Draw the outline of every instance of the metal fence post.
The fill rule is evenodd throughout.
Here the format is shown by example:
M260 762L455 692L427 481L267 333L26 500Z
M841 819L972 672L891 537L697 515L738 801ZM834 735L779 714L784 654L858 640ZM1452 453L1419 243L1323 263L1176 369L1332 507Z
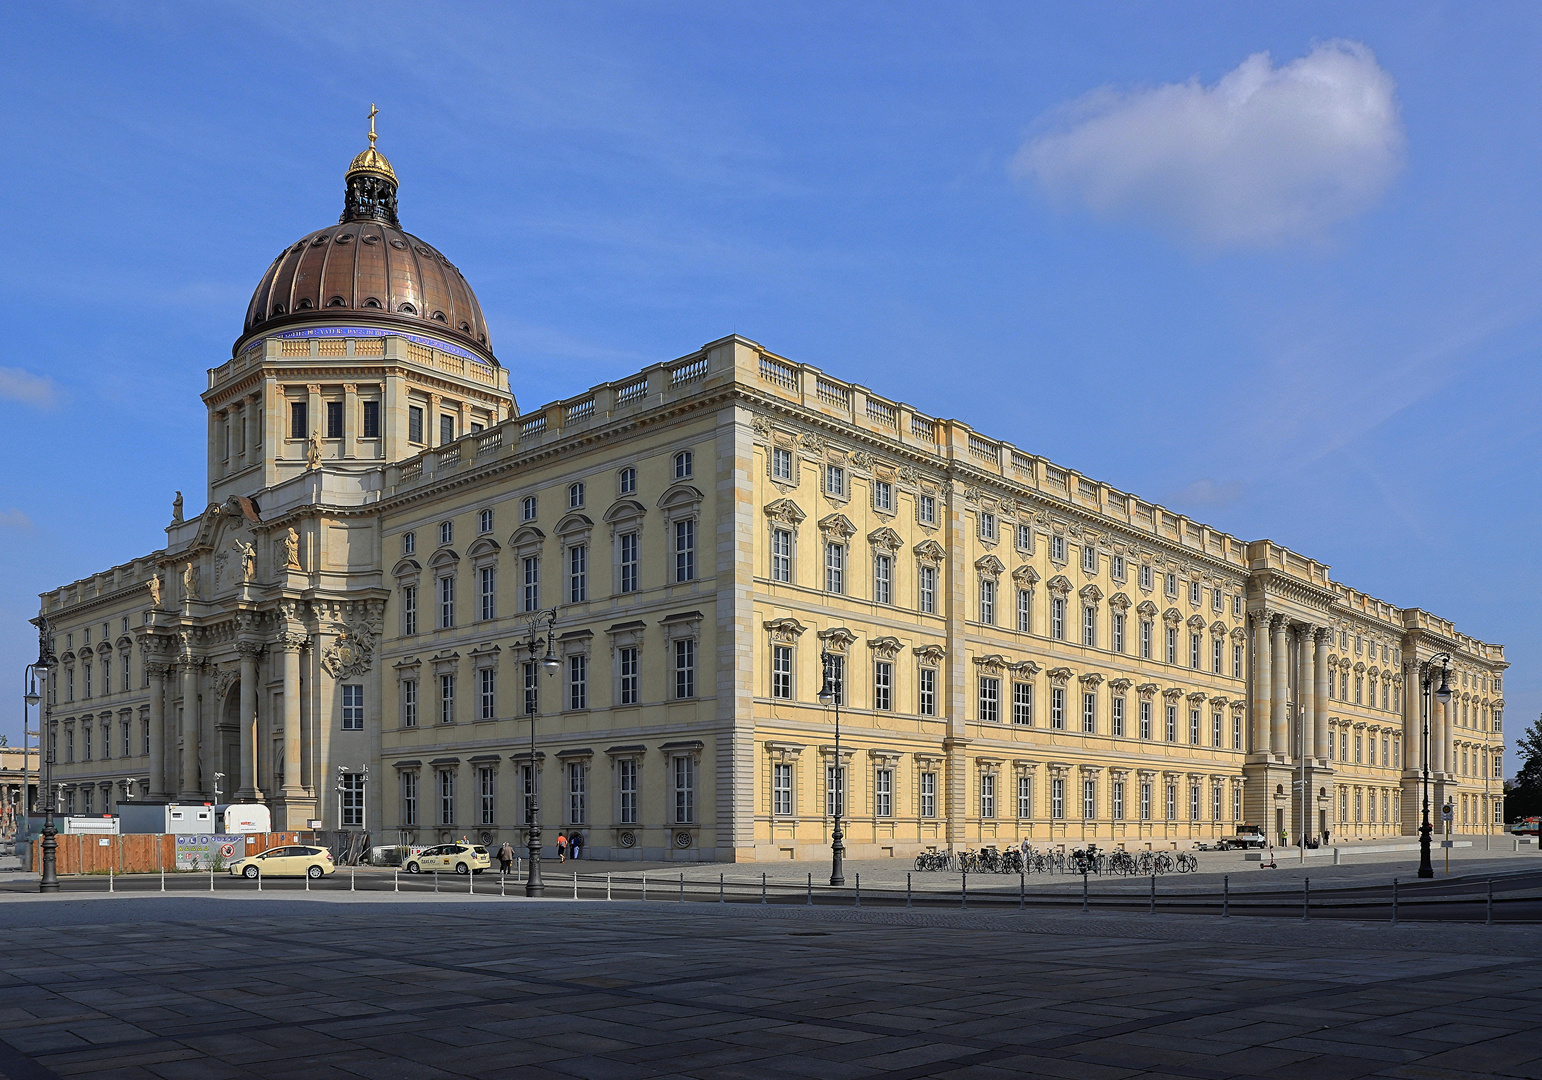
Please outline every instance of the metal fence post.
M1305 922L1309 917L1310 890L1309 877L1304 877L1303 882L1303 902L1302 918Z
M572 892L572 899L576 901L579 899L579 886L578 875L575 869L573 873Z
M1490 878L1487 883L1486 915L1485 924L1490 926L1493 922L1493 882Z
M684 902L685 896L683 873L681 871L679 878L679 902Z
M113 867L110 863L109 868L109 892L111 893L115 891L114 884L114 878Z
M961 870L961 909L967 909L967 870Z
M1148 915L1154 915L1156 904L1156 874L1152 873L1150 880L1150 887L1148 911Z
M1089 893L1089 881L1088 876L1084 871L1083 876L1083 896L1082 911L1086 913L1089 909L1088 905Z
M912 907L912 873L907 871L906 908Z
M861 907L860 878L860 872L855 875L854 907Z
M500 881L500 898L506 897L506 873L501 870L499 879Z
M165 893L165 870L163 864L160 869L160 891Z
M812 876L810 872L808 875L807 896L806 906L813 906L812 891Z
M475 873L474 869L468 868L467 878L468 880L468 895L474 895L474 887Z
M211 857L210 866L210 882L209 891L215 891L215 876L214 863Z
M1398 921L1398 880L1395 876L1392 883L1392 925L1397 925Z
M400 868L399 867L395 869L393 879L393 892L399 893ZM259 886L260 884L260 877L259 879Z
M646 871L642 872L641 893L641 900L645 902L646 900Z
M610 872L607 872L606 877L606 900L609 901L612 899L612 876Z
M437 895L439 891L439 872L434 870L434 891Z
M763 905L767 904L767 875L763 871L762 878L761 903Z
M724 874L720 872L719 904L725 903L725 897Z
M1229 917L1229 874L1223 877L1223 891L1222 918Z
M356 891L356 882L355 884L356 871L351 868L350 871L350 891Z

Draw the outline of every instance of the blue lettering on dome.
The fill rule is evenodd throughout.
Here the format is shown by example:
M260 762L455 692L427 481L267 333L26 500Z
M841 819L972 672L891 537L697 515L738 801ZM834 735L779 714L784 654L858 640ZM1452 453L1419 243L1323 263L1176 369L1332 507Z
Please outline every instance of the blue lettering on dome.
M319 337L371 337L400 336L414 343L438 349L486 366L486 361L464 349L438 339L391 329L360 327L315 327L286 331L273 335L280 339L291 339Z

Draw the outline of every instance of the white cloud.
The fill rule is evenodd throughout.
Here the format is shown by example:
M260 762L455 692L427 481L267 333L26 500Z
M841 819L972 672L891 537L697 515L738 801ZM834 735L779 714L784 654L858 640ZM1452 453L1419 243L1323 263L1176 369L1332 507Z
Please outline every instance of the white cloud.
M0 528L11 529L19 531L30 531L33 526L33 522L27 514L19 510L11 509L0 511Z
M1014 159L1014 173L1034 180L1057 201L1080 201L1100 217L1148 223L1167 233L1215 247L1261 246L1313 236L1376 203L1402 166L1404 138L1393 81L1363 44L1339 40L1316 45L1309 54L1276 69L1268 52L1254 53L1210 88L1196 79L1135 91L1099 90L1060 111L1058 129L1029 140Z
M1236 501L1242 495L1243 485L1237 481L1220 482L1212 478L1202 478L1194 481L1175 494L1172 501L1176 504L1197 507L1218 507L1228 505Z
M0 367L0 398L13 400L43 408L55 405L58 389L51 379L16 368Z

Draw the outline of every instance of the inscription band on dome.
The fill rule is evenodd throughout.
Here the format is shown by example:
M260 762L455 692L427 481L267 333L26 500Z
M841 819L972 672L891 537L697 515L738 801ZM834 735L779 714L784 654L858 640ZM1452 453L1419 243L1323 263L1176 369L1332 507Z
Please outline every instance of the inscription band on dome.
M420 335L396 329L361 327L312 327L281 332L272 336L279 339L291 339L333 337L376 337L397 336L417 344L438 349L489 367L486 360L464 349L437 338Z

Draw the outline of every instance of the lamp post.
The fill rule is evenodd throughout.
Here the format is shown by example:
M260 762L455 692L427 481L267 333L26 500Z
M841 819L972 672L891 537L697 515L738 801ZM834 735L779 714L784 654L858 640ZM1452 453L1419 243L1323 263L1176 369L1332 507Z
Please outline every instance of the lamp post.
M31 780L29 738L32 733L27 718L27 709L40 706L46 681L46 667L40 680L37 665L33 664L27 666L24 676L23 745L23 783L21 793L21 820L17 830L17 837L20 842L30 839L30 828L29 815L31 810L30 789ZM40 721L38 735L41 749L42 726Z
M822 705L834 707L835 755L833 793L834 826L831 836L832 868L830 886L844 886L843 868L844 846L841 825L844 797L844 770L840 744L840 707L843 695L842 657L824 650L821 654L823 681L817 697Z
M1436 661L1440 661L1440 684L1433 694L1444 707L1452 697L1449 685L1449 666L1451 659L1450 653L1439 653L1420 663L1422 727L1421 735L1422 753L1422 816L1420 830L1420 863L1417 876L1421 878L1433 878L1434 874L1431 859L1431 835L1433 830L1430 818L1429 777L1430 773L1429 748L1431 711L1431 689Z
M536 754L536 732L539 709L538 692L529 709L530 727L530 791L527 797L528 851L529 870L524 894L528 897L540 897L544 895L540 864L542 842L539 815L539 779ZM530 662L550 674L562 665L554 651L554 626L557 616L556 608L547 608L527 616L529 629L524 644Z

